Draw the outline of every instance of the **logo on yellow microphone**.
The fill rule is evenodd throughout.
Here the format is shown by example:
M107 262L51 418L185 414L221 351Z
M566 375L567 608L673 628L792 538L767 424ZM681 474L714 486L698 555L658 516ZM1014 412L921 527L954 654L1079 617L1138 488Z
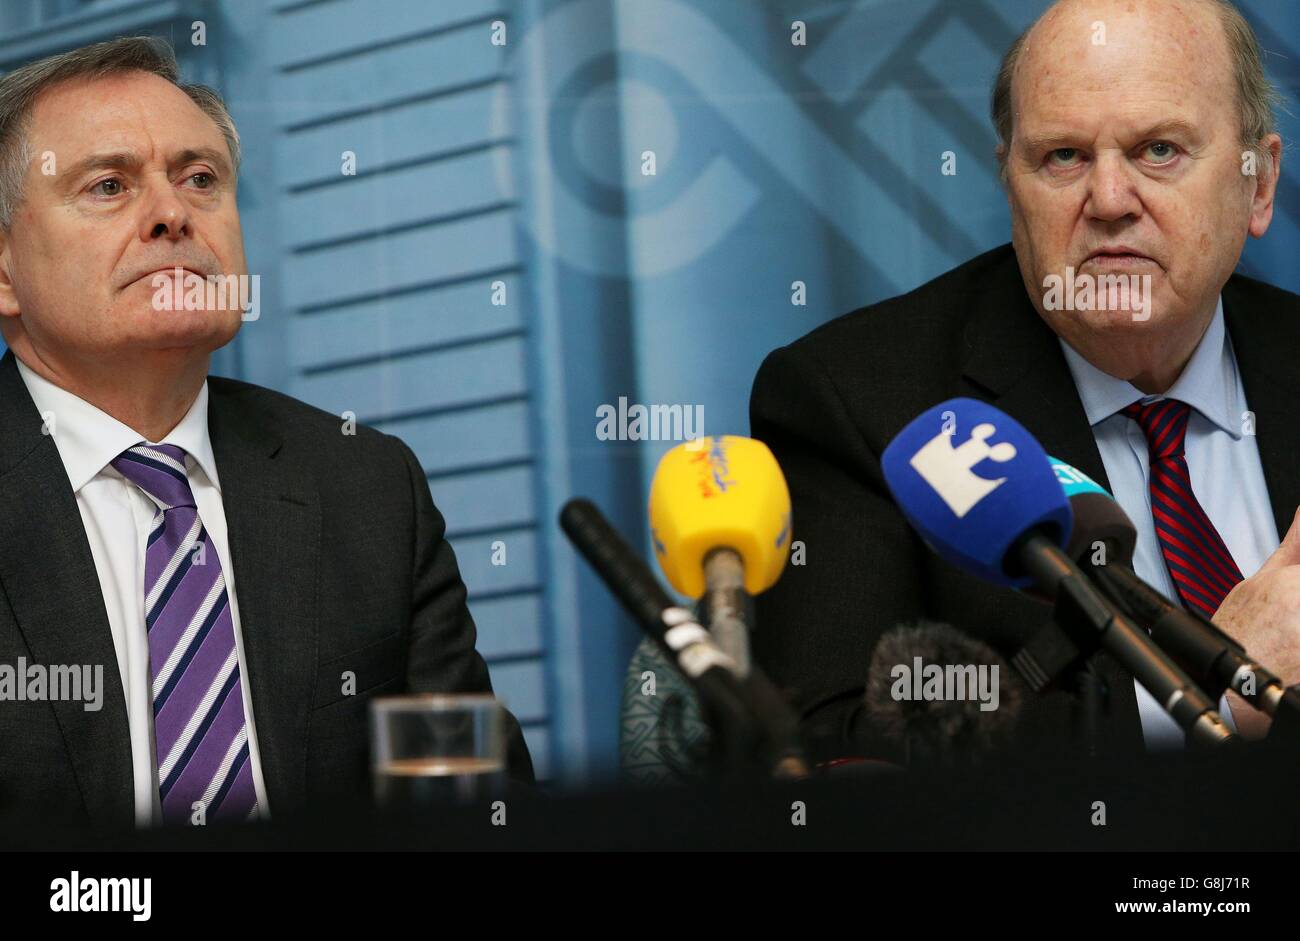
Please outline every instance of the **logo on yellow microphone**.
M658 465L650 488L649 517L655 554L668 581L681 593L698 599L705 589L702 576L704 557L717 547L734 549L744 559L745 587L750 594L758 594L774 583L783 569L790 551L791 513L789 490L775 457L763 442L740 436L712 436L680 445L668 451Z

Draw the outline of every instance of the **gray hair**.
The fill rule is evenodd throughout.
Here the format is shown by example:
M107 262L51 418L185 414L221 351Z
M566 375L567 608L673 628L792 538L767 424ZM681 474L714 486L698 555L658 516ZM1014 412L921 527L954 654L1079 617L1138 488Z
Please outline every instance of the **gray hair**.
M1272 154L1258 145L1262 139L1276 131L1274 107L1283 106L1283 99L1265 75L1262 51L1253 29L1231 0L1205 0L1214 6L1220 17L1233 66L1239 112L1240 144L1254 153L1268 171L1272 172ZM991 96L991 115L1000 145L998 156L1002 179L1006 180L1006 164L1013 132L1015 112L1012 99L1012 82L1032 25L1016 39L1003 57Z
M97 43L32 62L0 77L0 230L8 230L23 198L24 181L33 156L28 136L34 104L39 95L57 84L76 79L97 79L112 74L130 71L140 71L164 78L187 94L203 112L211 118L223 135L230 153L233 172L238 173L241 155L239 137L234 123L219 93L206 85L182 83L177 62L171 46L161 38L135 35Z

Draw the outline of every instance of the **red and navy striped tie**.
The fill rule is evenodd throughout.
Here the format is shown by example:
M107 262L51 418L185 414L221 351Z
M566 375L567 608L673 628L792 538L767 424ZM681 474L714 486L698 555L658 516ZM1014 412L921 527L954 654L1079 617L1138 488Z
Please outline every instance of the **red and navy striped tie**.
M1211 618L1231 589L1244 578L1225 544L1194 494L1184 453L1186 434L1191 408L1188 404L1172 399L1161 399L1145 405L1134 403L1123 410L1123 414L1137 421L1148 441L1150 460L1149 486L1152 515L1164 559L1177 591L1185 607Z

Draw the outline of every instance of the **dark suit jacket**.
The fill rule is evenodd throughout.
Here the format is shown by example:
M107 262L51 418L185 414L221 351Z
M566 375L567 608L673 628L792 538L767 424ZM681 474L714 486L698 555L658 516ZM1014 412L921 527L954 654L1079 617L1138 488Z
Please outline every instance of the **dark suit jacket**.
M317 800L364 797L369 787L368 703L374 696L407 691L491 691L488 670L475 649L476 634L458 567L420 464L403 441L362 426L345 436L338 417L269 390L229 379L209 378L209 429L220 480L260 757L271 817L285 816ZM18 371L12 351L0 358L0 663L103 664L104 704L100 712L86 712L80 702L0 702L0 816L51 814L101 828L132 826L134 801L130 743L122 682L96 570L75 498L62 462ZM508 719L509 774L531 782L531 760L514 716ZM343 695L341 673L355 672L355 695Z
M1109 487L1100 456L1057 337L1032 307L1011 246L1005 244L906 294L851 313L770 354L756 376L751 401L752 434L770 445L787 476L793 500L793 537L806 545L806 565L788 567L776 586L759 598L754 656L777 683L789 688L811 727L830 730L846 754L866 721L858 707L873 646L883 632L925 618L949 623L1011 656L1045 621L1051 609L1019 593L984 583L944 562L925 547L895 506L883 479L879 458L886 444L917 414L947 398L966 396L990 402L1019 421L1053 454ZM1286 533L1300 499L1300 296L1235 274L1222 290L1226 320L1250 407L1256 416L1257 443L1279 533ZM1104 653L1093 661L1109 689L1109 709L1101 728L1102 747L1129 753L1143 746L1132 678ZM1026 742L1062 744L1070 724L1069 693L1029 698L1021 717Z

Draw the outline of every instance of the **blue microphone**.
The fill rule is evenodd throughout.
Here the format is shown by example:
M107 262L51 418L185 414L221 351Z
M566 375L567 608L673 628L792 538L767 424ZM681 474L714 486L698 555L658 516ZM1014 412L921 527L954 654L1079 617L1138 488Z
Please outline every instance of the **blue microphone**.
M967 398L954 398L933 407L908 424L888 445L881 456L885 479L903 514L931 548L947 561L985 580L1019 589L1035 584L1021 558L1025 537L1037 533L1059 547L1067 546L1072 527L1071 507L1041 445L1017 421L989 404Z
M1195 742L1212 745L1236 741L1209 699L1152 639L1098 591L1066 552L1074 522L1066 492L1042 446L1018 422L990 404L959 397L939 404L912 421L886 447L881 460L885 480L906 519L942 558L987 581L1018 588L1035 588L1054 603L1054 619L1066 634L1102 646L1137 677Z

